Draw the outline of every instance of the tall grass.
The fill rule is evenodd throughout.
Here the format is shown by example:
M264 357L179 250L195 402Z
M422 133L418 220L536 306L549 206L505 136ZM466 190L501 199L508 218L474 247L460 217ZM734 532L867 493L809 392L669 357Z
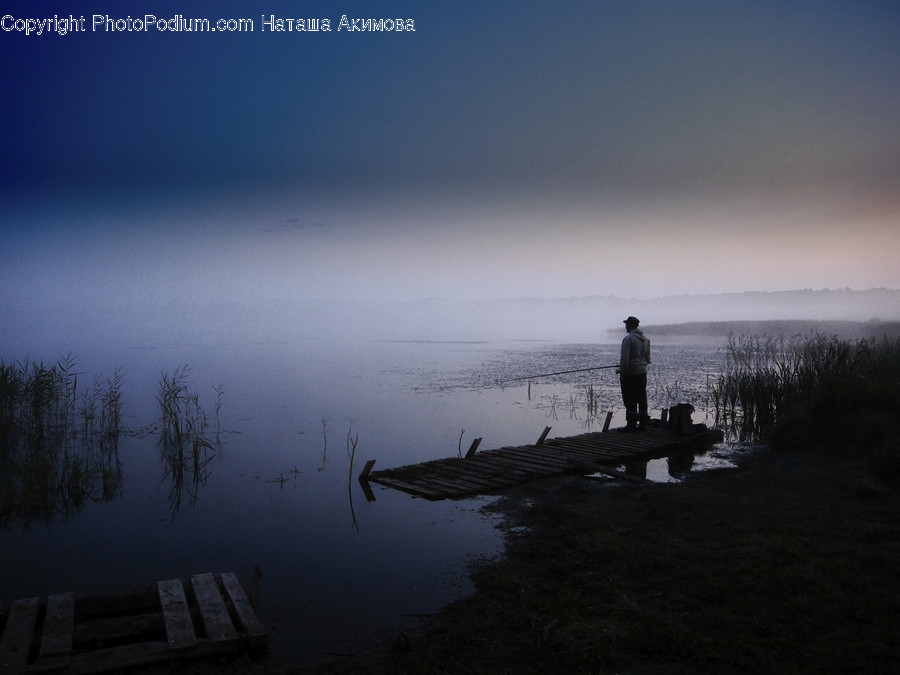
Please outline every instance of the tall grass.
M772 442L780 446L798 446L811 445L836 449L845 448L880 452L890 439L897 439L896 412L900 403L900 339L891 338L851 341L821 335L781 338L748 336L730 337L726 345L726 368L711 390L717 424L734 430L741 440Z
M173 375L162 373L157 396L161 414L160 451L166 467L166 476L172 480L172 489L170 493L170 513L173 518L180 508L186 483L187 484L189 503L193 506L198 498L200 488L208 477L207 465L214 459L219 441L219 418L224 392L222 385L215 386L214 413L215 436L211 437L208 432L210 417L201 405L199 394L191 390L188 383L189 366L185 365L176 369Z
M91 386L79 388L75 358L69 354L52 365L17 361L13 363L0 362L0 524L7 527L15 519L27 524L36 519L48 520L56 513L78 508L86 502L110 499L117 494L121 481L121 471L117 454L121 420L121 392L123 377L119 370L104 382L99 376L94 377Z

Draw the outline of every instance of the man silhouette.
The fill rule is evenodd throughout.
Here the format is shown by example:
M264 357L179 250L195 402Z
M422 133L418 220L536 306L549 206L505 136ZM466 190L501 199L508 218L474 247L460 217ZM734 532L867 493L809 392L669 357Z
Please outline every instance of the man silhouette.
M627 334L622 340L620 362L618 370L623 400L626 411L626 426L617 430L624 432L645 431L648 419L646 386L647 382L647 367L650 362L650 342L639 327L639 320L630 315L624 322Z

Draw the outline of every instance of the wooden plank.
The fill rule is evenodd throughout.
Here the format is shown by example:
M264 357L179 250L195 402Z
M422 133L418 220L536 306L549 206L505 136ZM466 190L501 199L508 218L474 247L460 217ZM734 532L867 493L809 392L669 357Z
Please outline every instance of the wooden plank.
M485 488L444 481L430 476L419 479L414 485L418 491L413 493L427 496L421 490L427 490L437 495L439 499L471 493Z
M465 455L465 458L470 458L474 455L483 438L479 437L474 439L470 447Z
M481 491L491 491L497 488L498 484L497 480L492 481L488 480L472 481L460 476L450 473L432 476L427 479L427 483L436 488L442 487L447 490L454 493L464 493L469 494Z
M559 463L562 459L557 451L552 447L548 447L546 444L540 448L532 446L524 446L517 448L502 448L497 451L501 454L528 457L534 459L550 462Z
M561 459L557 456L546 451L532 451L524 449L500 449L491 452L489 456L519 462L523 464L528 463L534 466L542 466L551 469L551 470L560 466Z
M454 490L458 489L459 484L461 480L448 471L434 468L426 472L413 472L390 476L390 478L412 485L422 486L420 487L430 486L434 490L440 492L448 488ZM480 486L476 484L467 484L471 489L476 489Z
M39 608L39 598L34 597L14 601L10 608L5 630L0 641L0 675L18 675L25 672L28 660Z
M215 578L211 573L192 575L191 581L200 611L207 638L213 642L226 642L238 640L238 634L234 627Z
M474 459L469 462L474 467L482 466L488 469L500 468L504 469L510 466L521 466L523 471L526 470L525 463L527 460L527 456L523 454L517 455L510 453L495 451L481 453L483 454L477 458L478 462Z
M570 444L574 444L598 449L602 449L608 445L611 442L608 435L599 434L597 435L576 437L570 438L560 439L558 445L561 446Z
M569 455L575 453L597 459L599 461L616 461L621 455L605 449L600 449L584 448L580 446L572 446L560 450L562 454Z
M612 452L607 449L601 449L580 444L572 444L570 445L562 446L557 450L564 455L568 455L574 452L586 456L597 457L614 458L619 456L618 453Z
M441 473L435 472L427 476L420 477L421 482L430 486L435 489L442 489L454 494L468 494L482 490L488 490L493 489L494 485L489 482L474 482L466 480L462 476L457 476L449 472Z
M169 648L175 650L182 650L197 643L197 638L181 579L158 581L158 588Z
M535 463L530 462L527 458L519 460L511 458L501 457L496 457L492 460L497 467L503 468L504 475L511 479L516 478L520 478L523 480L530 480L555 474L561 472L558 467L550 467L545 464Z
M665 426L651 423L645 432L633 434L618 434L605 431L589 432L570 437L549 439L541 438L538 445L508 446L482 452L466 459L450 458L409 465L397 469L373 473L372 480L386 486L431 499L463 496L480 492L493 491L541 477L577 472L579 462L609 464L620 464L633 460L667 456L676 449L692 442L711 443L723 435L676 436Z
M551 465L541 461L526 457L513 459L507 458L508 461L514 461L518 469L528 473L533 478L563 473L567 472L570 467L566 464L555 464Z
M556 452L555 446L545 442L543 446L539 447L533 446L506 447L498 449L500 452L509 453L519 453L530 456L550 460L559 460L558 452Z
M126 640L146 640L152 636L165 636L165 625L162 613L159 609L159 595L155 592L157 611L152 613L130 614L119 616L85 620L79 619L75 626L75 643L79 645ZM81 615L81 607L79 601L79 615Z
M516 470L529 474L529 478L552 475L556 473L563 473L567 470L567 466L557 463L551 464L525 456L514 457L510 456L498 456L495 461L499 463L506 461L516 467Z
M45 617L43 625L39 657L43 658L70 654L73 648L74 634L74 615L75 601L74 592L52 595L48 597Z
M495 470L502 470L504 476L512 478L519 478L523 480L530 480L538 476L546 474L543 468L537 469L531 468L513 459L494 454L488 458L484 458L484 463L488 466Z
M556 453L551 453L545 450L538 450L525 447L521 448L502 449L497 451L499 456L512 457L526 461L534 465L540 466L542 465L552 470L565 471L567 467L567 463L564 457Z
M411 484L413 489L409 491L413 494L427 498L432 500L450 498L456 498L470 495L485 489L470 486L466 487L459 484L453 484L436 480L430 478ZM422 492L426 490L429 492Z
M448 464L430 466L427 470L417 471L399 472L396 474L391 474L392 477L409 482L442 482L457 480L464 480L465 477L474 475L467 469L458 467ZM484 477L475 477L476 484Z
M361 482L366 480L373 467L377 460L368 460L365 465L363 469L358 478Z
M500 475L504 472L504 467L498 465L492 457L476 457L454 465L455 469L465 475L484 479L491 480Z
M571 450L576 450L589 453L596 453L603 452L603 450L594 444L586 442L573 442L562 444L553 448L554 451L563 454Z
M477 487L480 485L486 486L492 486L496 484L496 480L492 479L490 471L475 472L469 467L460 466L455 464L448 464L441 467L439 471L434 471L433 478L460 480L467 484ZM493 473L495 476L501 473L498 471Z
M577 457L588 460L594 460L600 457L600 453L586 449L580 448L577 446L571 446L560 451L568 458Z
M424 475L432 475L447 471L453 471L461 474L476 475L480 475L481 472L477 471L474 467L483 466L483 458L461 459L455 458L451 458L436 464L430 464Z
M618 454L630 456L646 451L647 448L641 447L638 443L632 442L628 442L626 438L620 441L613 441L606 445L607 449Z
M381 471L378 475L370 474L369 481L376 483L418 496L424 497L428 499L443 499L445 495L441 492L435 491L429 488L422 488L418 485L401 480L392 476L382 475Z
M248 637L249 643L254 646L265 642L267 630L259 620L244 591L234 573L228 572L220 574L220 579L225 590L232 603L238 618L240 626Z
M215 575L199 574L191 577L192 587L185 587L179 579L158 582L151 614L142 594L76 600L72 592L49 596L43 615L38 598L17 601L11 610L0 643L0 675L54 673L65 675L83 675L181 659L217 656L237 652L241 638L231 618L232 614L243 616L241 626L248 626L248 645L255 647L264 645L266 631L255 615L237 581L227 594L227 603ZM28 663L40 616L40 654L32 663ZM195 613L203 618L204 638L197 635L190 612L192 606ZM130 608L126 598L135 601ZM108 607L116 607L118 611L110 612Z

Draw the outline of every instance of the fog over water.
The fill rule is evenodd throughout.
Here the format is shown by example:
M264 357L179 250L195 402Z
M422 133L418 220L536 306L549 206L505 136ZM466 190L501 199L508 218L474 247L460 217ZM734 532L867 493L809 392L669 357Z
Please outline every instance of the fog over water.
M72 509L58 503L47 521L16 515L0 536L0 602L50 591L115 592L197 572L233 570L248 584L256 565L263 573L262 617L272 627L276 653L294 656L338 647L348 631L405 625L409 614L428 613L471 588L464 569L470 557L497 553L500 533L477 509L493 498L431 504L388 489L367 503L352 475L370 457L381 466L451 456L480 435L485 448L534 441L546 424L559 436L597 427L584 408L590 390L603 410L621 414L616 380L609 370L504 387L497 380L614 361L625 316L636 315L646 327L699 321L788 320L900 322L900 49L900 6L892 2L651 2L387 2L255 2L191 2L190 13L207 18L252 18L255 32L24 32L25 19L86 11L55 1L6 3L0 50L7 76L0 111L4 140L0 169L0 358L6 364L54 364L72 353L81 387L123 372L123 431L115 457L123 472L111 495ZM158 381L183 366L207 411L216 385L225 391L214 457L196 484L177 485L160 447ZM655 349L651 385L654 411L685 398L702 408L710 376L721 366L723 334L658 337L648 330ZM412 18L414 32L338 32L342 13ZM261 29L261 16L331 18L333 31L278 33ZM125 0L106 10L116 17L187 14L187 7Z

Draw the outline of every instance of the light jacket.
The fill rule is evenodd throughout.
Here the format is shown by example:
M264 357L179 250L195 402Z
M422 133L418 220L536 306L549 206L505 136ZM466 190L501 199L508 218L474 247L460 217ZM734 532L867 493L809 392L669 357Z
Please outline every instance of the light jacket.
M650 340L637 328L627 334L622 340L620 362L620 376L627 376L647 374L647 365L651 363L650 352Z

